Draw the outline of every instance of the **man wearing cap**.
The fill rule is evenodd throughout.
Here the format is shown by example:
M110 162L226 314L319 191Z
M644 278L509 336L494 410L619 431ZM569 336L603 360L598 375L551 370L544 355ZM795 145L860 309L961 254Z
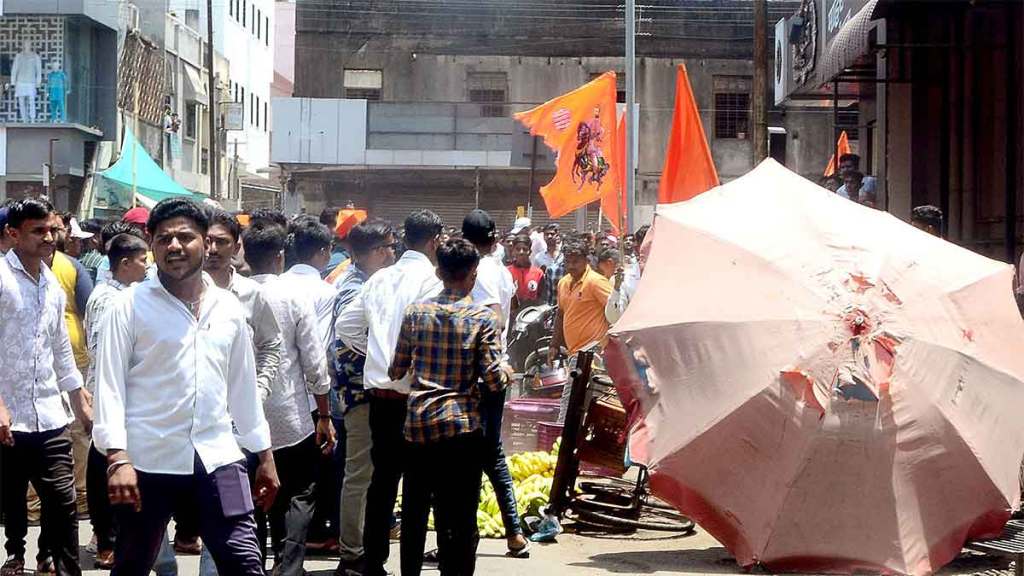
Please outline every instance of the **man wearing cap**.
M523 217L516 220L511 232L515 235L526 234L530 236L532 243L531 258L534 258L548 248L544 238L544 234L538 231L532 230L532 223L531 218Z
M474 245L480 255L476 280L471 295L473 303L491 308L498 315L502 354L504 354L511 309L511 301L516 292L516 287L511 274L494 252L498 237L495 223L486 211L475 209L465 217L462 227L463 237ZM527 542L523 536L517 512L512 480L506 462L501 439L501 428L505 396L504 391L492 392L480 386L480 411L483 419L485 451L483 467L494 488L502 514L510 555L518 556L526 554Z

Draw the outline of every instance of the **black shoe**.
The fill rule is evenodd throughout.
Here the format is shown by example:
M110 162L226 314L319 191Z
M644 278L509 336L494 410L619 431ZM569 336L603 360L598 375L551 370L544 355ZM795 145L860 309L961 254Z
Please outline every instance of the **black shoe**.
M362 558L357 560L352 560L348 561L344 560L340 560L338 565L334 572L334 576L363 576L364 564Z
M424 554L423 562L426 564L438 564L439 558L438 549L435 549L428 551Z

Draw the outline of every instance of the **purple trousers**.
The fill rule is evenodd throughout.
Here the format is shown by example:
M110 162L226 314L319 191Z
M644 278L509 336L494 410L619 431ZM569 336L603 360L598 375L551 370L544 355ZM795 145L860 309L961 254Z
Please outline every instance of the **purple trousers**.
M127 506L116 506L118 526L113 576L147 576L152 568L171 516L180 507L188 507L198 512L201 539L213 557L220 576L264 576L264 569L257 539L251 490L244 460L223 466L207 474L197 454L192 475L153 474L139 471L137 475L142 504L140 513Z

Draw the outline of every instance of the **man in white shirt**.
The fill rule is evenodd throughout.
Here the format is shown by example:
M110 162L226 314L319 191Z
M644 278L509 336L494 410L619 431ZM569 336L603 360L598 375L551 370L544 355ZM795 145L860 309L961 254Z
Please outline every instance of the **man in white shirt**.
M90 393L95 393L95 373L96 349L100 336L101 322L110 306L117 296L131 285L146 278L148 245L132 228L132 233L118 234L111 239L107 247L106 255L109 260L112 277L99 283L91 294L86 308L85 323L90 364L85 384ZM108 569L112 568L114 551L113 514L107 494L106 459L93 445L89 451L87 471L87 494L90 520L97 543L97 547L94 564L97 568Z
M284 266L285 230L275 225L256 224L245 231L243 238L245 260L254 274L252 280L262 285L264 295L281 329L282 341L282 362L264 407L281 484L280 492L268 515L273 538L274 574L285 576L302 576L307 532L313 514L316 473L320 454L330 454L335 442L328 402L330 383L326 354L320 337L317 319L310 301L279 278ZM314 395L318 414L315 426L309 417L308 393ZM257 514L257 535L261 542L266 542L265 523Z
M318 321L319 331L325 347L329 350L333 342L332 332L333 304L338 291L323 279L320 273L330 262L333 232L314 218L301 218L296 220L290 231L294 240L294 247L297 263L291 266L280 278L295 290L301 293L312 302Z
M546 271L554 266L563 264L563 257L561 251L561 237L559 223L549 223L544 230L544 238L546 249L540 253L532 256L532 263L546 272Z
M202 276L209 222L206 210L191 200L176 198L162 201L152 211L147 226L159 275L125 291L111 306L104 319L97 353L95 445L107 455L108 495L117 509L118 529L113 575L145 575L151 570L170 517L177 506L187 501L200 512L200 533L222 574L264 576L253 516L254 502L265 510L271 506L279 486L271 448L270 435L257 392L254 353L244 310L235 297ZM242 447L257 455L260 461L251 492Z
M43 504L42 529L47 535L57 574L77 576L81 573L78 557L78 538L71 441L65 432L72 421L64 407L62 395L67 393L73 410L88 432L93 423L88 392L84 391L82 376L76 367L68 332L63 316L66 296L56 277L42 261L53 255L60 222L50 204L44 200L24 199L9 207L7 230L15 245L0 260L0 433L2 506L6 514L5 530L7 559L2 569L4 573L19 574L23 572L27 526L25 510L28 482L32 482Z
M300 216L293 221L289 231L292 237L292 248L297 262L277 279L295 293L299 294L312 303L317 319L318 332L325 350L329 356L333 356L333 306L338 290L322 278L321 272L329 265L332 254L332 247L335 236L332 230L318 220L308 216ZM338 540L337 520L340 515L338 504L341 479L328 458L321 462L316 485L316 505L307 540L311 547L322 549L326 542L332 544ZM317 412L317 417L325 415L329 416L329 412ZM314 408L310 399L310 412Z
M489 307L498 314L503 353L506 345L512 299L517 291L511 273L495 256L494 249L498 238L495 223L487 212L477 209L472 211L465 217L462 227L463 237L474 245L481 256L477 269L476 281L471 294L474 303ZM505 528L509 553L516 556L526 554L527 545L519 519L512 478L508 468L502 443L501 433L505 396L504 389L498 393L488 392L481 387L480 413L483 420L485 453L483 461L483 468L494 488Z
M389 524L403 470L405 446L404 429L407 412L407 400L411 387L411 374L393 382L389 377L388 370L394 355L405 310L408 305L439 295L443 286L435 271L436 252L443 227L442 219L431 210L413 212L405 221L405 244L407 249L395 265L381 270L367 280L360 295L340 313L337 321L338 337L348 344L366 351L363 384L369 396L369 422L372 442L371 457L374 468L367 496L364 550L365 565L363 576L380 576L386 574L384 567L389 554Z
M243 306L253 339L256 363L257 383L261 396L261 400L265 401L281 362L281 330L272 311L266 302L258 283L237 273L231 262L241 248L241 226L234 216L222 209L210 209L210 227L207 235L209 242L204 269L218 287L225 289L235 295Z

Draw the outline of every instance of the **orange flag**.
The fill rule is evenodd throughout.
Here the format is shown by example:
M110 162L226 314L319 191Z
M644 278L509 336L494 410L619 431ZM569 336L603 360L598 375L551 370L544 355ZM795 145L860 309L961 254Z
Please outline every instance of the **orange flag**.
M849 143L847 132L844 129L841 133L838 139L836 148L833 152L828 165L825 170L824 175L826 177L832 176L836 173L837 167L836 156L835 152L838 151L841 157L843 155L852 153L852 149Z
M659 203L671 203L687 200L720 184L719 180L691 88L685 66L681 63L677 69L674 115L665 157L662 175L659 185Z
M557 153L556 173L552 181L539 189L551 218L557 218L599 199L610 190L614 193L617 189L618 174L612 165L616 139L616 77L614 72L607 72L588 84L528 111L516 114L515 118L530 129L531 134L542 136L545 144Z
M346 237L349 231L357 225L367 220L367 211L360 209L355 209L348 208L339 210L336 216L336 222L335 233L340 238Z
M602 212L609 222L616 235L620 234L622 227L626 225L625 209L626 205L626 184L627 174L626 151L627 131L626 115L624 112L620 117L618 124L614 159L612 164L616 174L617 188L609 188L601 197L601 206Z

